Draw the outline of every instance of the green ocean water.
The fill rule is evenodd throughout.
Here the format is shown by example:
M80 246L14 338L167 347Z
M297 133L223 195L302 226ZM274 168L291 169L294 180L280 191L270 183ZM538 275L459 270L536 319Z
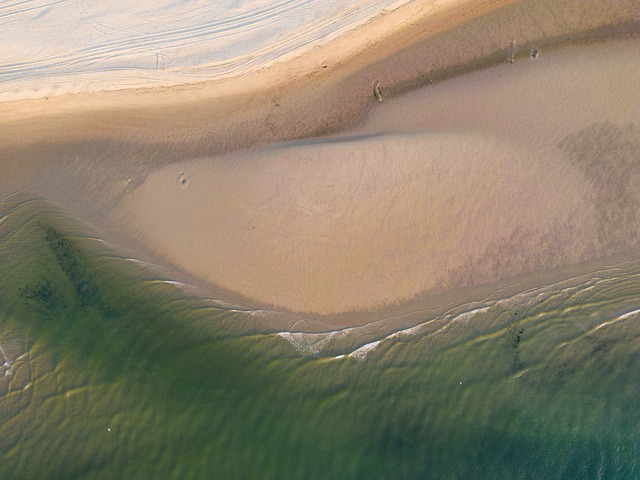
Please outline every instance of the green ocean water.
M190 295L138 262L132 261L86 233L84 227L36 198L19 194L0 204L0 348L0 479L173 479L326 479L535 479L640 478L640 259L620 262L553 284L497 299L468 311L454 310L412 329L364 342L356 333L331 344L332 334L287 336L265 329L255 312L239 310Z

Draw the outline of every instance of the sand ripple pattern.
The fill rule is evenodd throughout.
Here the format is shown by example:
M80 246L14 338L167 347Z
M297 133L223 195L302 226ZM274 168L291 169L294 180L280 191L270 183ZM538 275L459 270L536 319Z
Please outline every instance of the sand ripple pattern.
M0 57L0 101L12 98L43 96L49 93L90 91L108 88L122 88L148 85L151 81L167 84L228 75L259 66L305 48L340 31L357 25L386 8L394 8L407 0L347 0L285 0L269 2L263 0L210 2L198 0L182 1L138 2L133 6L123 0L103 4L94 0L27 1L0 4L0 43L3 47Z

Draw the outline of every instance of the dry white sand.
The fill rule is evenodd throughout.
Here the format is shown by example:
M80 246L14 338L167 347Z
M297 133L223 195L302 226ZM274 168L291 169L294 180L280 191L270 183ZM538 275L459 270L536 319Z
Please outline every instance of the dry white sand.
M378 78L390 92L400 92L404 86L452 71L480 67L488 61L503 61L513 41L521 51L533 42L554 43L569 37L579 38L581 32L640 21L640 16L633 0L569 0L560 4L554 0L414 0L396 9L371 18L366 24L346 31L331 41L322 41L290 60L272 63L266 68L254 68L249 64L232 75L196 84L112 91L108 89L74 95L48 95L42 90L39 98L0 102L0 141L6 158L8 149L42 142L67 143L84 140L110 139L148 144L165 142L190 148L196 143L206 145L201 151L222 151L339 131L358 122L369 107L373 81ZM82 81L89 92L111 73L98 69ZM65 92L64 76L58 92ZM499 57L490 59L495 51Z
M515 0L414 0L394 10L382 12L362 25L355 21L340 29L342 33L330 42L324 39L301 45L291 51L292 59L265 63L261 69L250 63L235 69L231 77L219 71L212 79L195 84L181 84L210 78L203 76L187 80L175 77L167 78L157 73L128 86L113 80L113 85L104 85L104 76L110 77L114 72L90 68L86 59L77 59L81 68L87 69L79 80L82 94L70 94L79 90L72 76L65 75L49 87L36 73L13 79L11 73L30 58L6 65L4 79L12 85L0 102L0 145L6 148L44 142L62 143L90 139L111 138L139 142L193 141L214 135L231 148L254 143L271 142L287 138L313 135L336 114L335 104L343 104L341 118L355 118L369 98L371 80L366 68L386 60L397 51L505 5L511 4ZM463 56L446 60L436 68L444 68L452 62L469 60ZM327 94L336 98L323 112ZM350 78L356 71L367 76L356 81ZM64 36L68 25L63 23L57 33ZM77 62L71 52L64 57L71 63ZM280 43L271 43L269 48L278 50ZM278 115L271 110L282 102ZM315 119L307 119L311 110L316 112ZM157 88L131 88L143 84ZM304 33L307 24L295 31ZM198 68L203 65L194 61L193 65ZM37 84L30 92L32 80ZM415 76L412 67L408 75ZM239 138L233 135L240 130Z
M214 78L241 74L264 66L277 59L281 61L328 40L349 29L355 28L386 9L392 10L409 0L286 0L272 1L258 0L186 1L112 0L105 2L98 0L66 1L29 0L16 2L4 2L0 7L0 42L3 54L0 58L0 101L34 98L69 93L82 93L129 88L146 88L183 83L195 83Z

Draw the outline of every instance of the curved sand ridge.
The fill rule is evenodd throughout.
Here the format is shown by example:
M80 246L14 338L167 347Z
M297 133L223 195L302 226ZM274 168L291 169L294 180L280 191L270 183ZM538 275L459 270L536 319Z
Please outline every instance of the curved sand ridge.
M202 280L266 304L299 312L327 314L384 307L425 293L496 281L515 275L570 264L638 247L640 216L640 175L637 122L640 105L633 81L638 70L636 40L555 52L544 61L501 67L476 73L384 103L356 136L285 145L222 157L174 163L151 175L114 212L119 228L134 235L138 243ZM434 131L431 123L448 126L448 131ZM175 183L183 175L188 177L188 184ZM603 69L589 68L593 60Z
M204 280L265 303L301 312L331 313L372 308L410 299L426 290L461 286L451 273L464 268L466 262L477 262L486 250L519 234L536 235L532 248L557 225L567 226L586 221L573 215L588 194L587 187L563 163L552 165L511 145L472 134L437 133L355 139L277 148L222 160L200 160L166 167L151 176L124 204L121 218L135 231L138 241ZM485 272L488 281L548 262L539 251L540 257L518 258L523 264L506 265L500 272ZM189 188L171 188L182 170L190 176ZM575 262L585 251L577 247L566 260Z

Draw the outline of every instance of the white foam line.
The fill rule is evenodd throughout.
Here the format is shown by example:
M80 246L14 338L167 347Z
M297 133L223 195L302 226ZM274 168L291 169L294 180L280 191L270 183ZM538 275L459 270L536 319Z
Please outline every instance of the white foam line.
M12 366L12 364L9 360L1 344L0 345L0 352L5 360L4 365L11 369Z
M445 325L434 333L438 334L441 333L450 327L455 323L462 322L467 322L479 313L485 312L489 310L490 306L480 308L465 312L459 314L454 317Z
M623 320L633 316L638 315L640 314L640 309L636 309L638 310L631 311L624 314L619 317L618 316L619 320Z
M154 268L159 268L158 265L142 260L134 258L126 257L113 257L116 258L120 258L127 261L140 265L147 267Z
M377 348L381 341L376 341L369 343L362 346L348 355L349 358L353 358L359 361L364 361L369 354L371 352Z
M332 339L336 336L337 332L315 333L289 332L280 332L276 335L286 340L300 353L308 355L318 355L330 341Z
M188 294L198 295L202 292L199 288L193 285L179 281L163 279L153 279L148 281L152 283L162 283L170 285L179 290Z
M419 334L421 330L429 324L437 320L438 319L432 319L430 321L407 328L393 333L386 337L387 339L391 339L405 337L410 337L415 336Z
M625 320L633 316L638 315L640 314L640 309L632 311L631 311L617 317L609 321L603 323L594 328L591 332L594 332L600 329L611 325Z
M475 316L480 313L483 313L489 310L490 307L486 307L478 308L470 311L464 312L460 314L451 321L465 321L465 322L469 320Z
M288 341L299 353L315 356L320 354L329 344L332 340L348 338L352 334L366 329L367 324L355 327L348 327L341 329L329 331L313 333L295 332L288 331L278 332L276 335ZM338 359L353 355L355 351L348 355L339 355L333 358ZM376 346L380 341L375 342Z
M190 285L183 282L171 280L160 280L161 282L169 284L181 289L190 288L195 288Z
M496 301L495 305L507 308L512 308L523 305L527 302L533 302L538 301L542 298L546 299L550 297L565 294L573 294L591 290L595 286L584 287L594 279L590 278L583 278L587 276L579 276L546 285L519 293L511 297L503 298ZM579 279L581 283L577 285L566 286L567 283ZM606 279L605 281L612 281L612 279ZM555 287L559 290L554 290Z
M93 240L106 246L113 249L118 247L119 246L115 244L106 240L96 237L83 237L85 238Z
M331 340L338 338L344 338L354 331L361 330L363 327L350 327L345 329L316 333L292 332L288 331L278 332L276 335L286 340L300 353L308 355L318 355L328 345ZM416 336L430 324L443 318L442 316L417 325L390 334L382 339L371 342L359 348L347 355L348 357L362 360L383 341L395 339L402 337ZM449 322L435 333L439 333L443 331L455 322L464 322L468 321L477 314L487 311L491 306L474 309L461 313L452 318ZM346 355L339 355L334 358L342 358Z
M248 314L249 316L264 317L272 315L277 315L277 312L276 312L269 310L263 310L259 309L247 310L235 309L231 311Z
M19 361L26 357L28 357L28 353L24 353L22 354L18 357L15 359L14 363Z

